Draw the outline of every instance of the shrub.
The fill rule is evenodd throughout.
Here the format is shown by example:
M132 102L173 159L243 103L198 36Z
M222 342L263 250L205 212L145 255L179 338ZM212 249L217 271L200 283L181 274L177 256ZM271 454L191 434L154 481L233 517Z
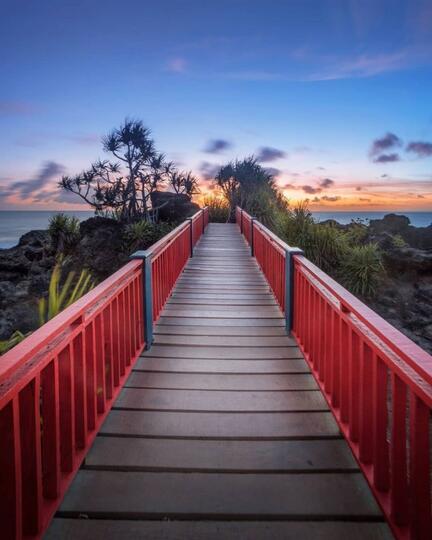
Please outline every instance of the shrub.
M229 221L230 213L230 207L228 203L225 199L214 196L208 196L204 198L204 206L207 206L209 210L209 221L219 223L225 223Z
M376 244L368 244L361 246L355 246L349 249L340 267L340 278L344 285L353 293L365 297L371 297L377 292L377 288L384 271L380 253Z
M39 315L39 319L40 327L70 305L80 298L94 287L92 277L88 270L82 270L77 280L74 271L69 272L63 284L61 284L62 270L62 261L59 261L54 267L51 276L48 293L48 298L41 298L38 303Z
M395 248L403 248L407 246L407 244L406 242L400 234L395 234L392 239L392 243Z
M167 222L153 223L145 220L141 220L127 225L124 232L125 250L131 252L140 249L146 249L151 245L168 233L172 230L173 226Z
M11 335L9 339L0 341L0 355L2 355L11 349L26 338L25 337L30 334L24 334L17 330Z
M75 217L67 215L63 213L59 213L51 217L48 229L50 236L52 246L55 251L61 253L65 253L71 250L77 243L79 239L80 229L79 220Z

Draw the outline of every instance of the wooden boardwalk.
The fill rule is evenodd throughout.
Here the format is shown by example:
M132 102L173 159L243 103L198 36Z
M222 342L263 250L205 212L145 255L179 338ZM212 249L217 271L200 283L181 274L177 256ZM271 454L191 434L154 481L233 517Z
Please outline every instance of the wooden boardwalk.
M285 334L284 320L263 276L235 225L210 224L181 277L155 329L155 341L150 351L142 355L67 494L46 536L50 539L217 539L388 539L391 534L373 497L294 340Z

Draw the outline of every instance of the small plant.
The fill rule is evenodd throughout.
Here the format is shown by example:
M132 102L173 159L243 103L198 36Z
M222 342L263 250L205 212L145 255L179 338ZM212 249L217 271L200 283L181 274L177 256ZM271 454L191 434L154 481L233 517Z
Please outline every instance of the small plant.
M40 327L70 305L80 298L94 287L94 283L88 270L82 270L77 280L74 271L69 272L63 284L61 284L62 270L62 261L59 261L54 267L51 276L48 293L48 298L41 298L38 303L39 315L39 319Z
M61 253L67 253L75 246L79 239L80 227L79 220L75 217L67 215L63 213L59 213L50 218L48 230L51 238L51 244L55 251Z
M217 223L225 223L229 220L230 212L230 208L228 202L223 198L218 197L214 196L208 196L204 198L204 206L207 206L209 211L209 221Z
M403 248L407 246L407 244L403 238L400 234L394 234L392 240L393 246L396 248Z
M19 343L25 339L29 334L24 334L21 332L17 330L11 335L9 339L0 341L0 355L2 355L14 347Z
M133 251L140 248L145 249L165 235L173 228L170 224L163 222L156 224L145 220L141 220L130 224L125 227L124 238L126 251Z
M379 250L376 244L367 244L362 246L355 246L349 249L344 259L341 264L340 271L341 280L348 289L356 295L360 295L367 298L373 296L377 291L380 279L384 271Z

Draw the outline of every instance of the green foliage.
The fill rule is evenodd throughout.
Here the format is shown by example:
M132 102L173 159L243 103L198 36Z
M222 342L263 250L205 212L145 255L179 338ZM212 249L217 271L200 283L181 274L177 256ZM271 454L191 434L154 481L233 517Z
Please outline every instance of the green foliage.
M48 292L48 298L40 298L38 304L40 327L70 305L80 298L94 287L94 283L88 270L82 270L77 279L74 271L69 272L63 284L62 282L62 261L60 261L54 266L51 277Z
M393 246L396 248L403 248L407 246L407 244L403 238L400 234L394 234L392 240Z
M52 246L56 252L63 253L69 252L78 243L80 232L80 225L79 220L75 217L67 215L63 213L59 213L51 217L48 228Z
M154 223L142 220L129 224L125 228L124 236L125 246L125 251L130 252L140 249L146 249L172 230L173 226L167 222Z
M228 222L230 215L230 209L229 205L225 199L219 197L213 196L209 196L204 198L204 206L207 206L209 210L209 222L224 223Z
M343 232L345 238L347 242L350 246L354 246L363 244L366 242L368 234L368 227L362 220L358 219L359 220L352 220L347 230Z
M249 213L269 224L273 224L273 211L276 207L278 202L278 194L273 176L265 169L261 166L252 155L242 160L238 160L229 163L221 168L215 178L216 185L222 192L230 207L230 220L234 221L235 209L236 205L240 206Z
M367 244L360 246L355 246L350 248L341 264L340 271L341 280L348 289L355 294L365 297L372 297L377 291L381 276L384 270L379 250L376 244Z
M11 349L26 338L28 334L24 334L17 330L11 335L9 339L0 341L0 355L2 355Z

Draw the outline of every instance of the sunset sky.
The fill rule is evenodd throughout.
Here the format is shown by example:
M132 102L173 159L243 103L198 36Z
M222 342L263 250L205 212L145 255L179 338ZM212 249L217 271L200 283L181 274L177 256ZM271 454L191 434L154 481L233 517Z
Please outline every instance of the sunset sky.
M130 0L126 3L109 0L44 1L2 0L0 24L1 75L0 96L0 209L56 209L79 208L71 197L57 190L56 183L61 175L77 173L99 157L104 158L99 138L127 116L142 119L151 129L158 148L183 169L195 171L205 191L216 168L230 160L254 154L264 166L272 169L287 197L294 201L308 198L313 210L432 211L432 0L287 0L273 1L237 0L201 1L173 0Z

